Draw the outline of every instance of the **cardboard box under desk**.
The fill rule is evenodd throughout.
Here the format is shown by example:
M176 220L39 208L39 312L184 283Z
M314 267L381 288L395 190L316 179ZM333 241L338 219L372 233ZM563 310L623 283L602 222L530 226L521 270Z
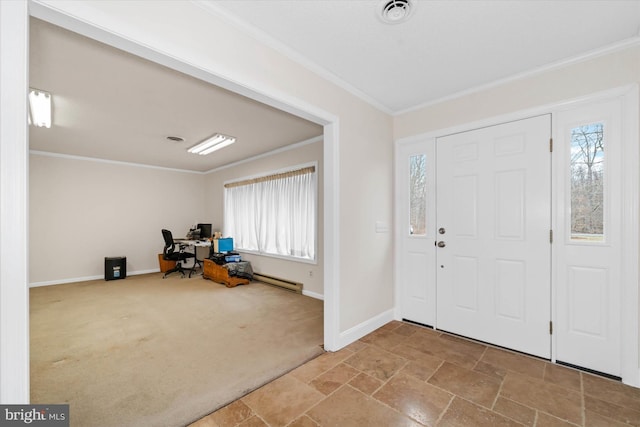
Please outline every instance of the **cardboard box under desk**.
M163 254L158 254L159 265L160 269L161 272L164 273L172 269L176 266L176 261L165 260L163 257Z

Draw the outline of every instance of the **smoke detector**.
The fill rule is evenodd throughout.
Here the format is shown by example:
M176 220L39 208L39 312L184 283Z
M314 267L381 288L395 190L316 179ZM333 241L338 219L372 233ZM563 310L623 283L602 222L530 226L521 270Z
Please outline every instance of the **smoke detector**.
M383 22L391 24L397 24L408 20L414 7L414 2L411 0L382 0L381 5L380 16Z

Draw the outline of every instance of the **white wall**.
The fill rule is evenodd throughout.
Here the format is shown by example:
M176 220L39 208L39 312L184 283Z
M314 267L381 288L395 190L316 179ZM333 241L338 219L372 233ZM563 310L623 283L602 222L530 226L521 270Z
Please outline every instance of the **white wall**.
M243 253L242 258L251 262L254 271L296 281L303 283L303 290L317 297L323 295L323 208L323 169L322 165L323 149L323 142L319 141L265 157L207 174L205 192L207 200L205 208L207 218L211 218L214 230L223 231L224 191L223 184L227 181L262 174L289 167L311 162L318 162L318 213L317 264L311 264L251 254Z
M104 256L127 256L127 274L159 271L157 254L161 253L164 243L161 233L162 227L171 230L175 237L184 237L190 226L204 219L204 175L199 174L77 159L30 154L30 237L29 242L30 280L31 286L104 277Z
M394 138L397 139L488 118L584 96L603 90L640 82L640 47L636 46L608 54L516 80L487 89L400 115L394 118Z

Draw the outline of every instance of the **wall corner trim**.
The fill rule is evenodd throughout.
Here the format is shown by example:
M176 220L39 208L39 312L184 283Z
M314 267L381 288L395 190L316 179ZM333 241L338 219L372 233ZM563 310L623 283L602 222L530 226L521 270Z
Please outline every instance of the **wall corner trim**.
M393 320L394 320L394 309L389 309L345 331L340 333L339 338L338 347L336 351L354 342Z

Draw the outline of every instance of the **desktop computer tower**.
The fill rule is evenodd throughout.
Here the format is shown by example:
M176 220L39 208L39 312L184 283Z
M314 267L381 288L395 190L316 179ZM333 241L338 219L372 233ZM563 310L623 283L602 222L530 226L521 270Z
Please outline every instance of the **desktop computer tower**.
M104 262L105 266L105 281L112 280L122 279L126 278L126 257L106 257Z

